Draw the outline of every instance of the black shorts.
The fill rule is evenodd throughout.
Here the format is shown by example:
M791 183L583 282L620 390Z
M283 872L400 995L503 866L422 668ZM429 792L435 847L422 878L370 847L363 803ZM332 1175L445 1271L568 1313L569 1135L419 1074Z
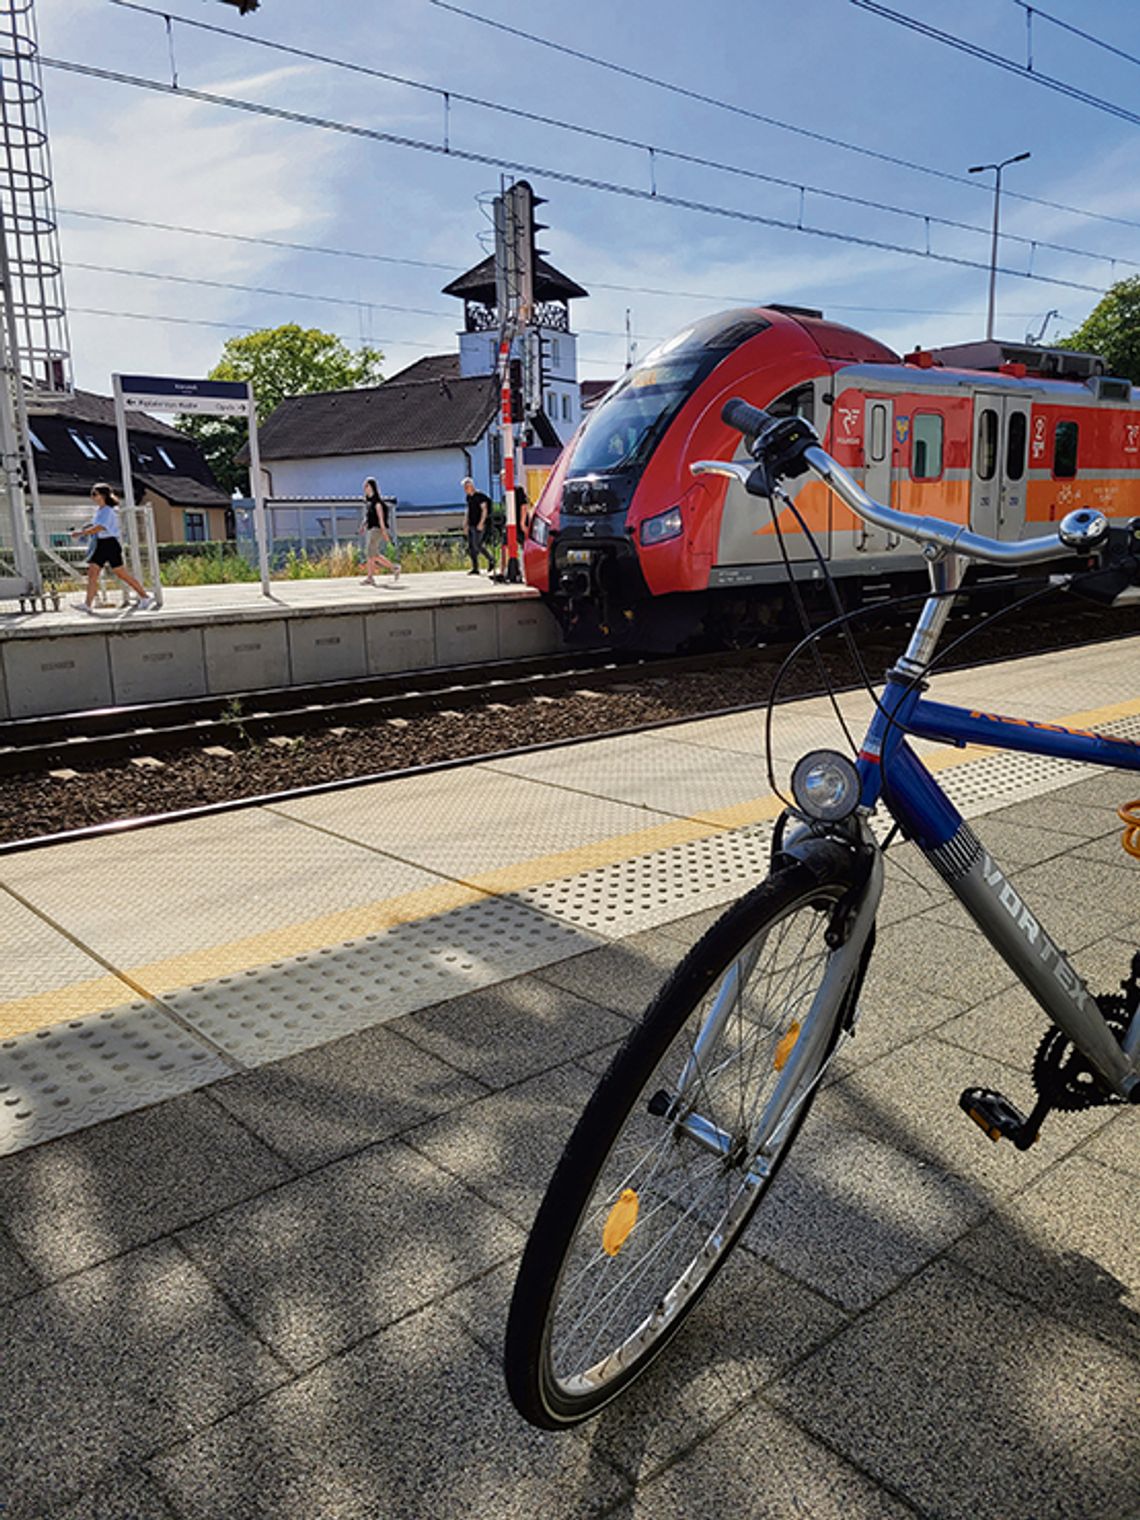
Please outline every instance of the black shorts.
M96 565L114 569L122 566L124 561L121 543L116 537L105 537L97 539L89 563Z

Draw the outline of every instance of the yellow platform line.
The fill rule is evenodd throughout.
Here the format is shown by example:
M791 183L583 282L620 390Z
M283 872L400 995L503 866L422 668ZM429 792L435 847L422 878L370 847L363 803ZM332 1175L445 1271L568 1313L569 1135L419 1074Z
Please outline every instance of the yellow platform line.
M9 1037L99 1011L131 996L159 996L219 977L232 975L452 911L489 897L505 895L775 818L784 805L776 795L770 793L686 818L672 820L423 889L340 910L230 942L126 968L115 977L104 976L0 1004L0 1036ZM1140 713L1140 697L1056 719L1058 726L1087 727ZM933 772L955 768L1005 750L971 745L964 749L950 748L924 756L924 765Z

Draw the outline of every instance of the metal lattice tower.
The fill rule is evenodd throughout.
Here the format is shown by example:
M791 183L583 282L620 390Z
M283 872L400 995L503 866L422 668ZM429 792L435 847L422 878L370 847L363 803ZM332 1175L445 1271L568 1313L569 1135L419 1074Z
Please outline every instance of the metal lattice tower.
M12 315L21 374L35 391L70 391L72 384L68 332L45 107L33 0L0 0L0 219L7 248L12 292Z

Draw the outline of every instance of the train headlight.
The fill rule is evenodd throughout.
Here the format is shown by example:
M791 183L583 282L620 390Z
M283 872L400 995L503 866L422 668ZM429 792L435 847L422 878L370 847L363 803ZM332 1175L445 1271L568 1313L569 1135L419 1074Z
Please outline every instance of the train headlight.
M535 516L532 521L530 532L530 536L533 542L540 547L546 547L549 540L549 524L548 520Z
M662 513L644 520L640 526L640 541L643 547L663 542L680 536L683 531L682 511L678 505Z
M861 791L859 775L853 762L847 757L836 752L821 750L811 752L800 759L793 772L791 784L794 798L801 811L813 819L825 822L838 822L853 813L859 802Z

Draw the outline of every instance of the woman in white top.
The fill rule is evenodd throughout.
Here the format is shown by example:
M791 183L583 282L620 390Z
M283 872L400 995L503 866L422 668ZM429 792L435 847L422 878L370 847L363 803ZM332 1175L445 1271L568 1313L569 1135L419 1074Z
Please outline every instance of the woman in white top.
M73 531L73 536L91 536L93 540L88 560L86 598L83 610L93 615L101 568L105 567L132 589L139 598L137 608L145 611L153 605L153 598L146 594L144 587L125 569L119 529L118 498L107 483L93 485L90 494L96 508L91 522Z

